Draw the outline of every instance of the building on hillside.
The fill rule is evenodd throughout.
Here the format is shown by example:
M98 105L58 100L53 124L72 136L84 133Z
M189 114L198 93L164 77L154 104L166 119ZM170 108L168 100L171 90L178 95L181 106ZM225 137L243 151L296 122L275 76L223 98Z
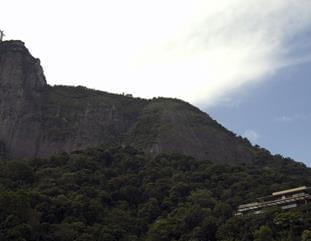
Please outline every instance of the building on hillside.
M253 214L257 214L262 213L264 209L276 206L280 207L285 210L301 206L308 203L311 203L311 189L305 186L301 186L296 188L275 192L268 196L257 198L257 201L255 202L239 205L236 215L241 215L249 213Z

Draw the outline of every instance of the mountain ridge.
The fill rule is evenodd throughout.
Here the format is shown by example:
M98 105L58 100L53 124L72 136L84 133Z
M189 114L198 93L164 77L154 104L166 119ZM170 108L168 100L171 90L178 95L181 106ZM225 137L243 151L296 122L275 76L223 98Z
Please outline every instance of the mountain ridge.
M180 153L200 159L204 159L222 163L248 163L253 161L255 149L246 139L237 136L220 125L206 113L184 101L170 98L156 98L149 100L95 90L80 86L76 87L64 86L51 86L47 84L39 59L33 58L22 41L5 41L0 43L0 138L1 148L7 158L22 158L45 157L65 151L69 152L90 147L115 144L122 145L131 145L152 155L163 153Z

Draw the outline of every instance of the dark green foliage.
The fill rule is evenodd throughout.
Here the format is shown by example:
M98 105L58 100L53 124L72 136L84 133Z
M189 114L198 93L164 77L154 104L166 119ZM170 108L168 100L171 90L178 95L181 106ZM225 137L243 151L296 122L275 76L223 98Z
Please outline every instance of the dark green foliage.
M3 171L6 177L11 180L14 184L19 185L24 185L31 184L34 180L34 172L31 166L26 163L25 161L12 161L8 162Z
M265 241L270 240L268 241L273 241L273 235L272 231L269 226L264 226L266 225L262 226L257 230L255 232L254 237L255 237L254 241Z
M258 149L256 165L231 166L214 164L208 161L199 161L189 157L177 154L171 155L162 155L152 158L130 147L116 147L111 149L98 148L55 156L48 159L36 159L28 161L14 161L0 162L0 240L51 241L85 241L89 240L100 241L124 240L169 241L173 240L186 241L192 240L207 241L300 240L310 240L310 233L307 229L311 226L310 205L286 212L276 209L270 210L260 215L236 217L234 211L238 205L268 194L274 191L303 184L311 185L310 169L280 157L273 157Z

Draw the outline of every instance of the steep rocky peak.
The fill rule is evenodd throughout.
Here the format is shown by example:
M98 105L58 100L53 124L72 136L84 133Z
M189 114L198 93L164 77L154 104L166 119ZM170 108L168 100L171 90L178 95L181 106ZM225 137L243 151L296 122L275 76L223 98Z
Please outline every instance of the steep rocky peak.
M47 85L43 70L40 64L40 60L32 56L22 41L15 40L6 41L0 42L0 84L1 90L24 90L28 93L33 90L41 89L40 88Z
M1 52L4 51L20 51L29 53L28 49L25 46L24 42L23 42L19 40L7 40L9 41L4 41L0 42L0 48Z

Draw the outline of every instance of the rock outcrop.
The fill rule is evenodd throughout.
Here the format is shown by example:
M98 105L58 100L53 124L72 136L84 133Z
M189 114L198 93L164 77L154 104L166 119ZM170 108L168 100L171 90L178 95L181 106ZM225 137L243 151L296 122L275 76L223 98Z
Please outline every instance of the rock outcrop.
M21 41L6 41L0 43L0 144L0 152L8 158L18 158L45 157L63 151L67 152L103 144L121 144L132 145L143 150L152 155L177 152L193 156L197 158L220 162L233 163L250 162L252 158L253 147L246 141L235 136L212 119L205 113L185 102L175 99L160 98L148 100L87 89L83 87L56 86L52 87L47 84L39 60L32 56Z
M25 47L23 42L19 41L6 41L0 43L0 140L3 144L3 148L11 157L19 156L19 157L35 155L35 141L39 133L40 120L33 118L39 114L41 96L41 91L47 84L39 60L33 57Z

